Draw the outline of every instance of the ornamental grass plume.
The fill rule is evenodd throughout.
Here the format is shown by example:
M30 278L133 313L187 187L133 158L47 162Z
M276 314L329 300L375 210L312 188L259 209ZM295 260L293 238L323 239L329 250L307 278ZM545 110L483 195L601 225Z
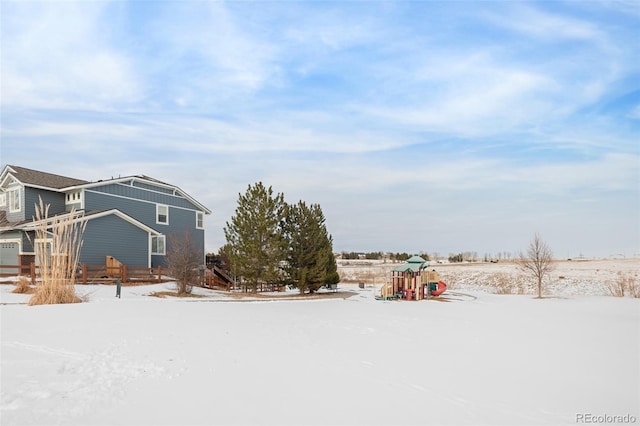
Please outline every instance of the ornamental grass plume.
M12 293L23 294L28 294L33 293L33 290L30 285L30 280L24 276L20 276Z
M36 208L36 217L34 218L35 236L33 243L37 260L39 264L40 279L37 283L35 291L29 301L29 305L77 303L82 301L75 293L75 283L80 251L83 242L82 237L87 222L73 209L68 213L49 218L49 203L45 206L41 198Z

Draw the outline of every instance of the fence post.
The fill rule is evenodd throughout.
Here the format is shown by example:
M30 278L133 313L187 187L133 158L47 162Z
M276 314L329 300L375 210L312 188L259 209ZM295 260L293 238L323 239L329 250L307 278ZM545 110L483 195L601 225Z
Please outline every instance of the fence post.
M30 265L30 270L31 284L35 286L36 282L35 262L31 262Z
M120 269L121 279L122 277L122 282L125 283L127 282L127 266L124 264L122 264Z
M81 266L82 274L82 283L86 285L88 281L87 272L87 266L86 264L82 264Z
M158 266L158 275L157 282L161 282L161 276L162 266Z

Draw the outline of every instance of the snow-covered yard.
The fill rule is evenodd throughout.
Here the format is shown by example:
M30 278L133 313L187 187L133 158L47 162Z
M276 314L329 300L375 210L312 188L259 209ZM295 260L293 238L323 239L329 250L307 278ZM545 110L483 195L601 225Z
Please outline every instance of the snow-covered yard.
M640 422L640 299L593 296L575 296L538 300L529 295L498 295L459 287L444 301L376 301L377 286L340 285L341 290L353 293L352 297L308 300L238 300L211 290L195 289L203 297L186 299L150 297L150 292L171 289L171 284L123 287L121 299L115 298L115 286L78 286L78 294L89 294L88 303L30 307L24 304L29 296L12 294L13 285L1 285L1 425L188 425L239 424L397 425L466 424L472 425L580 424L584 416L631 416Z

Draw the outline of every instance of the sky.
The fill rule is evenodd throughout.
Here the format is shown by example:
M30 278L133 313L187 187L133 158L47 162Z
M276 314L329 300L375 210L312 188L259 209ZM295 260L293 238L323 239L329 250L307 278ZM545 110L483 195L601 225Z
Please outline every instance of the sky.
M88 180L143 174L176 185L213 211L206 219L206 249L212 253L225 243L223 228L235 212L239 194L258 181L284 195L286 202L320 203L336 251L387 251L447 255L466 251L486 255L524 251L537 232L557 257L640 257L640 3L634 1L570 2L358 1L0 1L0 162Z

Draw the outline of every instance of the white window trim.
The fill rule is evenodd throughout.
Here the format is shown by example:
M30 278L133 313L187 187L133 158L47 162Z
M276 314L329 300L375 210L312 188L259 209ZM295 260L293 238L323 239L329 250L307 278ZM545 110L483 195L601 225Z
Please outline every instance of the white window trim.
M169 225L169 207L168 205L160 204L156 204L156 224ZM166 221L164 222L159 221L160 211L162 207L166 208Z
M21 193L20 189L12 189L6 192L11 196L7 197L9 198L9 212L13 213L16 212L20 212L22 209L22 203L21 196L20 198ZM18 203L19 205L17 209L14 208L16 193L18 197Z
M196 211L196 229L204 229L204 213L200 211ZM200 222L200 227L199 225Z
M6 194L7 193L3 192L1 193L0 194L0 207L2 207L6 206Z
M65 205L81 203L80 204L82 207L83 203L83 192L81 191L74 191L66 194L65 199Z
M9 239L2 239L0 240L0 244L10 243L9 244L17 243L19 248L19 254L26 254L22 251L23 249L22 244L22 240L18 238L13 238Z
M150 247L151 247L150 251L152 255L166 255L166 236L164 235L153 235L151 236ZM162 240L162 248L163 248L162 252L157 251L153 252L153 239L156 238Z

